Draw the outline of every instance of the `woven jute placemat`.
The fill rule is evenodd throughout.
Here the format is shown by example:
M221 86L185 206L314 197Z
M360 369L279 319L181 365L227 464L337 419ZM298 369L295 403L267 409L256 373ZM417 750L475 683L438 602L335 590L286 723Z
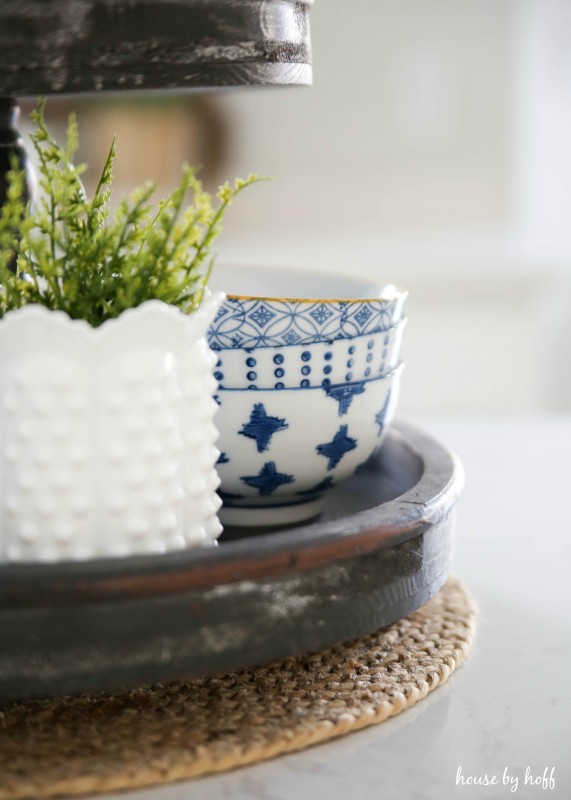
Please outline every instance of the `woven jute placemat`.
M259 668L224 675L119 692L15 703L0 708L0 800L77 795L140 787L227 770L307 747L384 720L415 704L446 680L469 653L474 634L475 610L467 591L460 582L451 578L440 592L420 610L382 630L337 647Z

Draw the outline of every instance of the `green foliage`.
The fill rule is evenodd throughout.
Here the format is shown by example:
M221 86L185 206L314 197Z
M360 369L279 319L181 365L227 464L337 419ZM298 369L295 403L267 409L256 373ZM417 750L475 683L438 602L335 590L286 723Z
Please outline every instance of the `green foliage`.
M69 120L66 145L62 148L54 140L45 126L42 103L32 115L36 127L31 139L39 161L40 198L31 210L24 207L24 174L14 166L10 174L7 200L0 210L0 317L10 310L34 303L65 311L73 318L86 320L94 327L149 299L158 299L191 313L200 304L214 260L212 245L219 234L226 209L245 187L259 179L255 176L222 185L214 198L204 190L194 167L184 166L181 181L170 197L153 206L154 184L148 183L120 202L113 214L109 211L116 147L113 141L94 196L90 200L86 197L81 180L86 165L73 166L73 160L78 144L78 129L73 115ZM184 204L190 194L191 203Z

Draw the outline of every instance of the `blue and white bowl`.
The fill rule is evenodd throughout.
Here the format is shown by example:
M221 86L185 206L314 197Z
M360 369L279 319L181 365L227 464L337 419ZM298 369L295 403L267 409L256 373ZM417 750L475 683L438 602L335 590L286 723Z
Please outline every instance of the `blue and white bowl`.
M265 346L227 349L216 351L218 357L215 374L221 389L254 389L263 388L288 389L320 386L336 383L370 379L383 376L394 369L399 359L399 350L406 321L405 317L400 322L384 331L326 342L316 342L308 344L277 347Z
M208 341L213 350L220 350L312 344L359 337L389 330L401 320L406 293L390 285L384 287L373 282L292 270L236 267L217 267L212 284L228 294L210 327ZM325 288L327 297L323 298Z
M401 366L381 377L315 386L277 389L220 388L214 398L220 404L216 420L220 435L218 446L221 452L217 466L221 482L220 493L223 503L219 518L226 525L268 525L291 524L317 515L320 511L324 493L352 475L377 450L392 419L398 398Z
M402 314L406 292L372 282L315 273L262 268L216 267L213 285L228 294L209 330L208 341L218 358L215 374L220 386L215 397L220 407L215 421L220 432L218 469L223 507L219 515L223 524L248 526L290 524L318 515L324 494L354 473L380 445L396 405L400 381L399 350L405 323Z

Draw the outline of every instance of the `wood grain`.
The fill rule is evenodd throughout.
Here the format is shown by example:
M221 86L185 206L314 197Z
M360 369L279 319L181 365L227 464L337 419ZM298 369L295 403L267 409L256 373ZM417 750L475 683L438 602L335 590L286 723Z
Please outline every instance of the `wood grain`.
M309 23L309 0L143 0L4 0L0 6L0 95L23 96L29 95L132 90L174 89L252 85L311 84L311 61Z

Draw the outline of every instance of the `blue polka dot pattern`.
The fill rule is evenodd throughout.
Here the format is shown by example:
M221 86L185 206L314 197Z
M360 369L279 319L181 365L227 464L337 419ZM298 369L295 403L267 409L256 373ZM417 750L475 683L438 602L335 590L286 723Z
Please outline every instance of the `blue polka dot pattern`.
M280 368L277 368L274 372L275 377L280 378L282 378L283 377L285 373L284 369Z
M220 367L215 368L223 377L223 388L244 389L253 381L260 387L273 387L276 381L283 381L286 389L300 388L301 378L308 377L312 387L319 387L323 378L327 377L334 383L346 381L346 374L351 372L352 382L384 373L395 366L394 344L398 345L400 338L399 331L395 329L376 335L369 334L348 340L326 341L309 345L294 345L275 348L265 347L235 349L216 354ZM389 343L385 346L382 341L389 336ZM379 369L379 362L383 362L383 367ZM370 373L364 373L369 367ZM280 368L284 372L275 372Z

